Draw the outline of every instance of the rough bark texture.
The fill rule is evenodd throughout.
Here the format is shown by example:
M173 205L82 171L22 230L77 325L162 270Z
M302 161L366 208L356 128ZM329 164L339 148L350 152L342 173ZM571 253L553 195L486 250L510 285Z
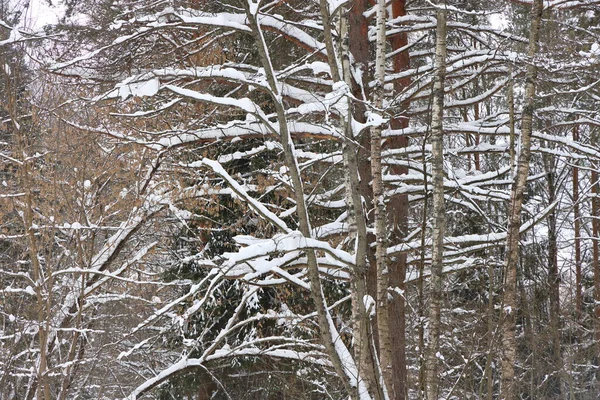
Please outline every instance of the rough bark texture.
M594 274L594 300L595 304L594 309L594 337L596 344L596 358L595 363L597 366L600 361L600 336L600 246L598 242L600 235L600 187L598 171L598 164L594 163L591 171L592 191L592 233L593 241L592 239L593 259L592 263ZM596 378L600 381L600 370L596 369ZM596 146L598 142L596 137L593 137L593 142Z
M370 81L368 66L370 59L370 45L368 37L368 20L365 15L370 3L366 0L350 0L347 5L348 13L348 52L344 51L344 57L352 55L348 68L361 70L362 81L358 82L351 76L347 77L352 94L354 98L366 101L370 94L369 86L365 83ZM358 137L359 146L357 148L358 160L360 193L368 211L372 209L372 190L370 184L372 178L371 173L369 157L370 140L369 135L364 132L354 132ZM350 110L353 118L360 123L366 123L366 108L364 102L352 102ZM368 256L370 265L367 273L369 281L369 294L375 298L375 277L374 254L370 250ZM372 222L372 215L366 215L368 222Z
M320 11L324 29L323 30L324 39L328 58L328 62L331 72L333 82L339 82L341 79L339 68L333 41L331 22L331 18L329 10L328 1L326 0L320 0Z
M406 263L407 257L405 252L388 261L390 286L400 291L393 291L389 308L389 324L393 341L392 354L393 379L389 395L390 399L403 400L407 398L407 389L405 321L405 300L402 294L405 289ZM387 205L388 225L390 236L396 242L403 240L407 233L408 205L408 194L392 196ZM404 115L409 104L399 104L390 122L391 128L395 130L408 127L408 117ZM404 71L410 67L409 50L399 51L394 57L392 66L394 73ZM406 47L408 43L407 33L395 34L390 40L391 50L395 52ZM392 19L406 15L406 0L392 0ZM388 140L384 145L388 148L404 148L408 146L408 139L404 136L399 136ZM400 93L410 85L410 77L394 81L394 91L396 95ZM390 167L390 172L395 175L408 174L406 166L395 166Z
M392 345L389 321L389 293L390 281L387 254L387 244L388 240L385 195L383 180L381 134L382 128L381 125L371 128L371 166L375 228L375 250L377 273L377 324L379 340L379 358L383 380L383 385L388 394L391 390L391 383L393 379L392 358ZM383 105L385 68L386 34L386 13L385 0L378 0L377 16L376 65L375 75L376 83L373 97L375 109L371 113L376 114L380 113Z
M512 66L510 66L509 71L510 79L508 84L507 97L508 106L509 112L509 127L510 131L509 138L509 143L510 161L511 171L515 166L515 117L514 94L514 82L512 77L513 73Z
M429 310L429 337L426 361L427 382L426 387L426 395L429 400L438 399L438 359L441 325L440 312L443 290L442 274L443 268L443 244L445 229L444 179L443 158L443 122L444 100L444 82L446 70L445 64L446 54L446 10L440 7L437 11L437 23L435 61L436 74L434 79L431 126L432 160L433 203L432 257L431 270L431 296Z
M369 21L365 15L370 3L366 0L350 0L347 5L347 32L343 32L343 60L344 78L349 87L354 98L367 100L370 94L368 85L369 77L368 64L371 58L368 31ZM370 161L370 139L367 131L359 132L352 132L349 125L345 146L352 147L352 152L344 152L352 158L358 169L357 184L359 190L352 190L355 197L354 206L367 211L361 211L365 224L372 223L372 215L367 213L372 207L373 192L370 183L372 179ZM368 334L367 342L355 347L361 353L358 359L361 374L368 377L371 393L381 396L380 380L378 378L377 346L378 342L378 334L372 327L371 321L363 318L364 326L360 326L361 332ZM376 277L375 254L368 244L372 242L373 236L365 231L365 251L360 256L364 264L364 270L361 264L360 271L365 280L366 294L376 299ZM363 102L352 101L349 107L350 117L360 123L366 123L366 108ZM356 81L350 69L361 70L362 81ZM354 299L361 302L363 299Z
M515 335L516 327L517 293L517 266L519 258L519 246L521 215L524 192L528 177L531 154L531 138L533 126L533 115L535 95L535 82L537 75L537 68L533 60L537 51L543 4L543 0L535 0L532 9L531 24L528 55L530 59L530 63L527 69L526 80L524 106L522 114L521 141L521 151L518 159L516 173L512 187L508 219L505 267L505 280L503 297L504 309L503 308L504 318L502 329L502 371L500 399L511 400L516 398L515 366L516 356L516 339Z
M287 121L281 95L263 36L255 15L247 8L246 13L253 29L257 47L270 88L274 107L277 115L280 139L283 150L285 161L289 171L295 198L300 232L306 237L311 237L311 227L298 165L295 155L294 145L287 125ZM334 328L326 303L320 279L316 255L314 251L306 251L308 272L311 289L310 293L314 304L319 325L322 343L345 389L351 398L359 398L360 386L353 382L359 380L347 366L353 360L341 360L340 347L345 347L338 334L334 334Z
M577 165L577 161L574 161L573 171L572 169L573 181L572 183L573 187L573 203L574 223L575 267L576 272L575 295L577 319L580 319L582 310L582 296L581 287L582 283L581 258L581 227L579 203L579 169ZM572 134L574 142L578 142L579 138L578 127L574 125Z
M370 319L370 310L366 310L364 300L367 295L367 257L368 247L365 211L362 206L362 201L357 150L354 140L354 131L348 117L343 123L346 139L343 143L343 158L346 169L344 177L345 181L349 229L351 238L354 238L356 264L352 276L351 288L353 292L352 303L352 313L354 336L354 350L355 358L358 362L359 374L366 382L371 392L379 395L379 381L375 367L376 359ZM341 34L343 38L342 49L342 68L344 80L348 87L352 87L352 78L350 69L348 29L348 14L344 13L341 19ZM348 109L351 110L352 100L348 98ZM330 66L333 61L330 56Z
M558 393L558 398L562 398L562 385L561 381L562 369L561 343L560 322L560 300L559 287L560 283L558 269L557 221L555 208L548 214L548 277L549 299L550 306L549 311L549 320L551 340L550 352L552 365L554 369L553 373L548 377L547 386L549 386L548 393ZM555 165L553 157L548 154L544 154L544 165L546 172L546 177L548 196L548 202L553 203L556 199Z

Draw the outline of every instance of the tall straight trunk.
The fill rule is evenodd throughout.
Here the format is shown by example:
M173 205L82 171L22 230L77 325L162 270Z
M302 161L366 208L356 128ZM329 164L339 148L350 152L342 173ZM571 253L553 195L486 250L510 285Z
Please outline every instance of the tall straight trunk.
M348 395L353 399L370 399L363 381L358 375L357 367L340 337L329 312L320 279L318 262L315 252L307 249L306 254L311 297L314 304L321 337L321 341L342 384ZM275 112L277 117L279 138L283 150L285 162L288 167L296 204L299 229L304 237L312 237L310 221L304 191L304 187L295 153L295 149L288 126L282 97L265 40L256 16L251 9L250 5L246 2L246 14L251 25L262 65L265 71Z
M392 345L389 321L389 295L390 281L387 254L388 237L387 230L387 222L385 198L385 191L383 181L381 124L371 128L371 167L374 217L375 221L375 254L377 273L377 324L379 344L379 358L383 381L383 387L388 394L392 389L391 384L393 380L392 355ZM374 114L382 113L384 93L386 36L386 0L378 0L376 22L377 33L376 38L376 53L375 86L373 93L373 101L375 109L370 112Z
M371 46L368 35L369 31L369 22L365 14L370 6L370 0L349 0L347 5L348 15L347 34L342 42L347 48L343 50L345 78L353 97L364 101L355 101L350 104L351 115L358 123L366 123L366 102L369 98L370 94L368 83L370 79L368 66L371 59ZM358 146L356 150L359 179L358 185L359 190L354 193L360 197L360 202L355 204L371 211L373 204L373 193L370 184L372 180L370 157L370 136L366 130L362 132L353 132L353 141L358 137ZM377 279L376 257L372 249L369 245L366 249L366 258L365 273L367 294L373 298L377 297L376 283ZM369 338L372 345L371 351L372 367L367 365L366 357L361 357L361 365L374 370L364 372L376 377L379 372L377 358L379 336L375 325L373 329L369 329L370 334ZM367 211L364 216L366 224L372 224L374 214ZM371 387L380 386L373 392L382 395L382 388L378 379ZM367 245L374 241L374 237L370 232L367 239ZM362 72L357 75L350 72L351 68ZM375 320L379 319L380 315L376 315ZM360 76L360 80L356 80L356 76Z
M343 159L345 170L344 181L347 203L349 234L354 241L355 255L356 260L351 279L352 301L352 325L354 333L354 352L355 358L358 362L358 372L376 398L380 397L379 382L375 367L375 352L373 344L369 318L370 310L366 310L363 300L367 294L366 281L368 244L367 239L366 217L362 206L357 152L354 142L354 135L352 125L348 119L341 120L346 137L342 145ZM324 36L333 82L339 82L344 79L349 88L352 84L351 79L349 53L347 36L348 32L347 13L342 13L340 34L344 39L341 48L341 72L334 46L330 23L331 19L327 0L320 0L320 9L324 25ZM351 99L348 98L348 109L352 109Z
M553 373L548 379L547 383L550 393L560 393L559 398L562 398L562 385L561 381L562 371L561 341L560 328L560 304L558 262L557 227L556 220L556 212L554 208L549 214L547 219L548 227L548 277L549 299L550 306L549 311L549 320L551 340L551 349ZM546 176L549 203L553 203L556 199L555 165L553 156L544 153L543 158Z
M508 83L507 98L509 113L509 128L510 132L509 137L509 148L510 160L511 174L515 166L515 128L515 112L514 89L513 70L512 65L509 68L509 76L510 78Z
M535 82L537 75L537 68L534 62L534 58L537 52L543 4L543 0L534 0L532 8L531 23L528 54L529 60L526 77L524 107L522 113L521 140L521 147L512 188L508 219L505 268L505 280L503 297L504 309L504 319L502 327L502 363L501 370L502 374L501 383L500 400L511 400L517 398L515 386L516 336L517 284L517 266L519 258L519 249L521 214L525 187L527 182L531 153L531 138L533 127L533 117L535 94Z
M484 375L485 375L486 387L486 400L493 400L493 389L494 381L492 367L493 352L495 339L494 318L494 305L493 301L494 285L494 267L491 263L488 267L489 285L488 292L489 290L488 309L487 333L489 337L489 342L488 349L489 353L487 357Z
M576 280L575 285L575 296L577 319L581 320L582 304L582 296L581 287L582 283L581 266L581 225L579 203L579 172L578 163L575 159L572 171L572 180L573 190L572 195L573 199L574 227L574 234L575 238L574 243ZM572 131L573 141L577 143L579 139L578 125L575 125Z
M443 288L442 276L443 266L443 243L445 231L444 179L443 158L443 137L444 83L446 71L445 61L446 57L446 9L439 7L436 14L437 18L435 64L436 69L433 90L431 129L432 157L433 210L432 256L431 271L431 296L429 310L429 340L426 359L427 382L426 389L427 400L438 400L438 375L439 365L438 356L440 348L441 318L440 312L442 300Z
M477 150L474 155L474 167L476 171L480 171L481 169L481 165L480 154ZM473 107L474 107L474 121L478 121L480 117L480 107L479 103L475 103ZM475 146L478 147L480 143L480 135L478 131L476 134L475 132Z
M368 83L370 79L368 66L371 59L371 47L368 35L369 22L365 14L370 7L369 0L349 0L347 5L348 15L348 48L349 54L343 54L352 57L351 68L362 71L359 75L362 80L358 81L354 79L355 75L348 77L352 96L363 101L356 101L351 104L352 116L359 123L366 123L366 102L369 98L370 94ZM370 183L372 179L370 161L370 138L366 131L353 133L358 136L358 161L360 194L367 210L371 210L373 195ZM376 299L376 275L375 256L370 246L367 253L368 262L367 281L369 295ZM374 222L372 213L366 215L368 224ZM369 243L374 238L369 235Z
M593 251L592 256L592 263L594 274L594 337L596 345L595 352L596 356L594 361L597 366L600 361L600 273L600 246L599 242L600 238L600 187L598 169L600 166L598 163L593 163L591 172L592 188L592 247ZM592 132L592 145L598 146L598 141L596 135ZM600 381L600 369L596 369L596 379Z
M350 77L352 95L357 99L364 100L352 103L352 114L355 120L361 123L366 123L366 109L365 102L369 100L370 90L368 84L370 80L368 65L371 60L371 47L368 35L369 29L369 22L365 14L370 7L369 0L349 0L347 7L348 11L348 49L351 56L352 56L351 67L356 70L360 70L360 74L353 77L360 76L361 82ZM361 193L368 209L371 209L372 195L370 184L372 178L370 169L369 154L370 143L369 136L366 132L354 132L359 135L359 141L360 145L358 149Z
M426 357L425 340L425 329L426 319L425 300L424 279L426 251L427 229L427 217L429 213L429 205L428 196L429 188L428 181L425 177L424 182L424 191L425 195L423 201L422 216L421 221L420 254L418 287L419 327L419 351L418 355L419 359L419 367L417 397L419 399L423 399L426 392L426 377L427 375L425 357ZM427 160L426 156L427 136L423 139L421 148L422 162L422 170L427 172Z
M402 294L405 289L406 268L407 256L405 252L388 261L390 287L401 289L391 293L388 315L393 344L392 349L392 362L393 376L391 388L389 393L390 399L403 400L407 398L406 339L405 312L405 300ZM391 239L404 240L407 234L408 216L408 194L392 196L387 205L388 225ZM409 69L410 59L408 49L408 35L404 33L399 33L390 38L391 51L398 52L393 58L392 63L393 72L397 73ZM406 128L409 121L407 115L408 103L401 103L399 115L394 115L390 122L390 127L394 130ZM392 0L392 19L406 15L406 0ZM404 148L408 146L408 138L404 136L389 138L385 144L386 148ZM394 81L394 91L396 96L410 85L411 81L409 77ZM389 170L395 175L403 175L409 173L406 166L393 165ZM399 51L402 47L406 50Z
M476 171L481 171L481 165L480 154L477 150L473 155L474 167ZM480 102L473 103L474 121L478 121L480 117ZM477 147L480 143L480 135L477 131L474 136L475 136L474 141ZM478 80L475 80L474 85L475 94L479 94L479 89ZM479 42L473 38L472 43L473 48L477 48Z

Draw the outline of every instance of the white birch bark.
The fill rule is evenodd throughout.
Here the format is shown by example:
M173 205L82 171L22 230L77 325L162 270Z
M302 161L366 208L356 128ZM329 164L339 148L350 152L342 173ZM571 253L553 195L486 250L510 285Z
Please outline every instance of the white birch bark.
M535 95L535 82L537 74L537 68L534 62L534 58L536 54L543 8L543 0L535 0L532 9L531 25L528 51L529 65L527 69L524 106L522 114L522 122L520 146L521 150L518 158L515 178L513 182L508 218L505 269L505 280L503 297L504 309L504 320L502 328L502 371L500 399L509 400L517 398L515 386L516 339L515 334L516 329L517 289L517 267L519 256L520 223L524 192L528 177L531 154L531 140L533 125L533 115Z
M438 375L439 365L438 356L440 347L439 343L441 327L440 313L442 293L443 243L445 231L445 221L443 153L443 122L444 100L444 82L446 71L445 61L446 57L446 10L438 7L437 14L435 65L436 69L433 88L432 114L431 125L432 160L433 200L432 261L431 266L431 297L429 309L429 328L428 347L426 357L426 397L430 400L436 400L438 396Z
M352 275L351 287L352 291L352 323L354 334L354 353L358 366L359 376L365 380L370 392L374 394L375 398L381 398L381 392L379 382L377 361L370 316L370 310L366 310L364 300L368 294L367 285L367 253L368 249L367 232L367 219L363 205L359 173L358 149L355 140L356 135L352 123L352 99L348 96L347 103L348 113L343 121L345 136L342 148L345 171L344 175L350 237L354 239L355 266ZM340 28L342 39L341 52L343 80L349 89L352 84L352 76L349 57L348 20L347 12L344 12L341 18ZM329 56L331 68L335 58Z
M372 179L376 248L375 252L377 272L377 324L379 343L379 358L382 375L382 387L387 395L392 389L393 372L392 361L392 346L389 322L389 295L390 279L387 252L387 218L385 200L385 191L382 176L382 124L372 127L370 140L371 150L371 169ZM371 112L372 116L378 115L380 121L383 106L385 70L386 32L386 11L385 0L378 0L377 14L376 61L375 77L376 81L373 99L375 110Z

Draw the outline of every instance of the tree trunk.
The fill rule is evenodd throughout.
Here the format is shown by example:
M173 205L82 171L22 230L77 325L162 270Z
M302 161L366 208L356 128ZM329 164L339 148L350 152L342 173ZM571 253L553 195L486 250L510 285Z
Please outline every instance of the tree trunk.
M515 162L515 113L514 90L513 70L512 65L509 68L509 76L510 78L508 83L507 98L509 113L509 147L510 161L511 173L514 174Z
M366 285L367 259L368 246L367 239L366 217L362 205L357 151L354 141L354 134L352 125L348 119L341 119L346 138L342 145L343 160L345 169L344 182L346 193L349 231L349 235L354 241L356 263L351 277L352 303L352 323L354 334L354 352L355 358L358 362L358 373L366 383L372 393L379 394L379 382L375 367L375 352L370 319L369 317L370 311L365 308L364 298L368 294ZM320 0L320 9L323 19L326 33L325 38L329 64L334 82L338 82L342 80L340 73L330 25L324 22L330 21L328 5L326 0ZM341 59L342 74L349 88L352 84L348 44L348 40L343 40ZM347 39L348 31L348 24L347 15L345 12L341 19L341 36ZM348 98L348 109L352 108L352 100Z
M320 279L319 270L316 253L309 249L306 253L308 274L311 288L310 292L315 308L321 336L321 341L345 390L351 398L370 398L362 380L359 376L357 368L345 345L341 339L328 310ZM246 3L246 13L252 27L259 55L269 84L272 101L276 112L280 138L286 164L289 170L296 203L299 229L303 236L307 238L312 237L310 221L299 168L295 153L295 148L289 130L281 93L273 68L266 43L256 16Z
M426 391L427 400L438 400L438 380L441 320L440 312L443 292L442 274L443 270L443 243L445 231L445 222L443 148L443 137L444 83L446 71L445 63L446 55L446 10L441 6L437 11L437 19L435 65L436 69L433 90L431 127L432 159L433 205L432 261L431 266L431 296L429 310L429 340L426 361L427 380Z
M370 80L368 64L371 59L368 31L369 22L365 14L369 7L369 0L349 0L347 7L347 34L343 33L343 60L344 78L350 88L353 98L367 101L371 92L367 84ZM373 215L369 213L373 205L373 193L370 184L372 179L370 157L370 137L366 130L362 132L349 132L346 145L351 146L355 151L350 157L354 157L358 168L358 190L353 191L356 198L355 206L363 209L364 223L369 224L373 222ZM369 343L362 344L363 354L359 361L360 365L370 377L378 376L377 348L379 341L379 336L375 326L370 325L366 327L361 327L363 331L367 330ZM375 239L371 233L366 238L364 275L366 279L366 290L368 295L375 299L377 295L376 285L377 275L376 259L373 249L368 245ZM365 103L360 101L351 101L349 107L353 119L360 123L366 123L366 110ZM380 379L371 383L372 392L381 395ZM351 68L360 70L361 81L356 80L356 75L351 73ZM358 139L358 146L350 145ZM374 323L380 316L376 315ZM372 347L367 350L368 344Z
M388 260L390 286L400 290L391 292L391 301L389 305L389 324L393 343L392 350L392 362L393 376L391 388L389 394L390 399L403 400L407 398L407 388L405 320L405 300L402 294L405 290L406 267L407 257L406 253L402 253L394 258ZM390 236L394 241L403 240L407 234L408 212L408 194L400 194L392 197L387 205L388 225ZM408 127L408 117L404 114L408 108L409 103L402 103L390 122L391 129L396 130ZM397 52L393 59L393 72L397 73L408 69L410 60L408 50ZM392 51L397 51L408 46L408 37L406 33L393 35L390 41ZM392 0L392 19L406 15L406 0ZM388 148L398 149L408 147L408 139L404 136L398 136L390 139L384 145ZM394 91L396 96L410 85L410 78L394 80ZM407 167L394 165L389 170L395 175L403 175L408 173Z
M543 0L534 0L532 13L528 55L530 59L530 63L527 69L524 105L522 116L521 141L521 150L518 160L516 175L513 182L509 209L507 235L505 268L504 303L504 319L502 329L502 373L500 399L505 400L511 400L517 398L515 390L516 332L517 286L517 267L519 256L519 248L521 213L525 188L529 171L529 166L531 155L531 138L533 126L533 115L535 95L535 82L537 75L537 68L533 60L536 54L543 6Z
M591 179L592 183L592 234L592 240L593 258L592 262L594 277L594 338L596 345L595 354L596 354L594 362L596 366L600 361L600 335L600 245L598 241L600 240L600 186L598 172L599 165L596 163L592 163ZM598 142L593 132L592 135L592 145L596 146ZM596 369L596 376L598 381L600 381L600 369Z
M392 345L389 321L389 295L390 281L387 254L388 237L384 186L382 177L383 169L381 160L382 154L381 124L371 128L371 167L374 215L375 221L375 255L377 271L377 323L379 343L379 357L383 381L383 387L389 394L392 389L391 384L393 380L392 355ZM382 111L384 92L386 37L386 11L385 0L378 0L377 17L375 88L373 92L373 101L375 109L371 111L371 115L377 115Z
M368 83L370 79L368 65L371 59L370 50L370 44L368 36L368 20L365 14L369 7L369 0L349 0L348 5L348 47L349 53L343 56L352 56L351 67L356 70L360 70L361 82L355 80L353 76L348 77L353 98L367 101L370 94ZM354 140L358 139L359 145L357 149L358 159L360 193L366 210L371 210L373 195L370 183L372 179L370 163L370 142L369 135L364 132L354 132L355 136ZM374 298L376 297L376 273L375 256L371 248L368 248L367 257L369 261L367 276L368 293ZM360 123L366 123L366 110L365 103L360 101L353 101L350 108L353 118ZM366 216L368 224L373 222L372 215L367 212ZM372 242L372 235L370 235L368 242Z
M561 380L562 372L561 340L560 327L560 300L559 287L560 281L558 271L558 256L557 233L556 213L555 209L548 216L548 277L549 299L550 306L549 311L549 318L551 341L551 348L550 350L552 366L554 370L548 380L548 384L550 393L556 393L558 398L562 398L562 384ZM546 178L548 193L548 202L552 203L556 200L555 165L553 157L548 154L544 154L543 158L546 174Z
M577 165L578 162L575 159L572 173L573 177L572 180L573 190L572 194L573 198L574 228L574 234L575 238L574 243L576 280L575 285L575 296L577 320L581 321L582 305L582 296L581 287L582 283L581 266L581 226L579 204L579 169ZM577 143L579 140L578 126L574 125L572 133L574 142Z

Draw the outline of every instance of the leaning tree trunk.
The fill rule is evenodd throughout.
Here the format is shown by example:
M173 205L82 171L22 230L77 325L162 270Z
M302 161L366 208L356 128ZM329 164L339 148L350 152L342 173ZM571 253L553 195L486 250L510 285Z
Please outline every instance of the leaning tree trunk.
M426 395L428 400L438 400L438 373L439 365L438 358L441 327L441 320L440 311L442 299L443 245L445 230L444 178L443 159L443 122L444 100L444 83L446 71L445 61L446 57L446 21L447 13L445 8L440 7L437 11L437 19L435 65L436 69L433 90L431 129L432 155L433 207L432 260L431 265L431 296L429 310L429 340L426 358Z
M543 5L543 0L534 0L532 11L532 16L528 51L529 63L527 67L524 106L522 114L521 141L521 151L519 155L515 177L512 187L508 221L505 268L505 280L503 297L504 309L504 319L502 327L502 363L501 370L502 376L501 383L500 400L511 400L516 398L515 385L516 338L515 333L516 329L517 287L517 266L519 255L520 223L524 192L528 177L531 154L531 138L533 127L533 115L535 95L535 82L537 75L537 68L533 60L537 51Z
M314 304L321 337L321 343L324 347L337 374L340 379L347 394L353 399L370 399L363 381L359 376L356 364L342 340L329 312L320 279L319 268L316 255L314 250L306 250L307 270L311 289L310 293ZM279 131L279 135L287 168L288 167L296 204L299 229L303 236L309 239L312 235L309 216L300 171L296 157L294 144L289 130L282 96L269 53L258 19L257 10L253 10L249 3L246 3L246 14L250 22L260 58L266 75L274 108L276 113Z

